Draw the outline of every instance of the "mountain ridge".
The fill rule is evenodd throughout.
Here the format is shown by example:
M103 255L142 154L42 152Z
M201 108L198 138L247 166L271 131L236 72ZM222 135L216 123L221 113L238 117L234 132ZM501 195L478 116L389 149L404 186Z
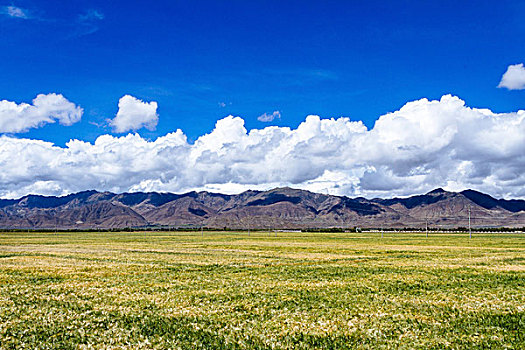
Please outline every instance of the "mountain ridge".
M102 228L116 228L156 226L230 228L234 229L259 228L265 229L342 227L423 227L428 224L439 227L449 227L466 226L470 207L472 224L479 227L492 226L525 227L525 200L513 199L497 199L487 194L473 190L451 192L438 188L425 194L401 198L380 198L368 199L361 197L336 196L287 187L263 191L247 191L232 195L204 191L179 194L164 192L144 192L116 193L91 190L60 196L27 195L17 199L0 199L0 228Z

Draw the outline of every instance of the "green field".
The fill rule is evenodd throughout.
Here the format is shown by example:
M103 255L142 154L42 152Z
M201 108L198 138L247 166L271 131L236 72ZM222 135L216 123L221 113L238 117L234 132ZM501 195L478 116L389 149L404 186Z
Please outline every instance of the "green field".
M352 349L411 348L428 349L525 349L525 234L476 235L470 241L467 234L434 234L425 239L425 233L387 233L382 240L379 233L278 233L277 237L264 232L251 233L227 232L178 232L60 233L0 233L0 349Z

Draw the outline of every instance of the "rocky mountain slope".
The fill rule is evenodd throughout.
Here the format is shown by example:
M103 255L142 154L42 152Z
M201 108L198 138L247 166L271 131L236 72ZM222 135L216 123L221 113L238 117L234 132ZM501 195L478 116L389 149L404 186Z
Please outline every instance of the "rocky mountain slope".
M454 227L467 225L469 208L473 227L497 226L516 227L525 227L525 201L496 199L480 192L468 190L457 193L437 189L426 194L404 198L378 199L352 198L328 195L290 188L277 188L269 191L247 191L237 195L227 195L205 192L191 192L183 194L161 193L130 193L116 194L108 192L86 191L59 197L30 195L17 199L0 199L0 228L108 228L145 227L149 225L160 225L176 227L201 227L245 229L249 228L284 229L335 227L423 227L427 224L433 227Z

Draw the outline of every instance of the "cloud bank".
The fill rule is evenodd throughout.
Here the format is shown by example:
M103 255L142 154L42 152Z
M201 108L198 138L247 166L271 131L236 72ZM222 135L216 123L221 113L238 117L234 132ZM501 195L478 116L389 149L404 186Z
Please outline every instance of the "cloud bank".
M119 101L118 105L119 109L115 118L111 122L115 132L122 133L129 131L135 131L144 127L150 130L154 130L158 122L157 103L153 101L151 102L144 102L130 95L124 95Z
M62 148L48 142L0 136L0 197L18 197L27 193L62 194L90 189L115 191L163 191L180 192L203 189L230 193L250 189L265 189L285 185L334 194L369 197L419 194L437 187L453 190L472 188L503 197L525 198L525 111L498 114L486 109L469 108L457 97L447 95L438 100L431 101L424 99L408 103L398 111L381 116L370 131L359 121L353 121L348 118L324 119L311 115L296 128L271 126L247 131L242 118L231 116L218 120L214 129L190 144L181 129L150 142L137 134L122 136L101 135L93 144L73 139ZM134 106L140 106L151 116L157 108L132 98L125 98ZM120 110L128 110L123 102Z
M498 86L500 88L506 88L509 90L521 90L525 89L525 67L521 62L520 64L510 65L507 70L504 74Z
M37 128L49 123L53 123L57 121L63 125L71 125L81 120L83 109L68 100L60 94L39 94L32 102L32 104L22 103L18 104L14 102L5 100L0 101L0 133L16 133L25 132L32 128Z

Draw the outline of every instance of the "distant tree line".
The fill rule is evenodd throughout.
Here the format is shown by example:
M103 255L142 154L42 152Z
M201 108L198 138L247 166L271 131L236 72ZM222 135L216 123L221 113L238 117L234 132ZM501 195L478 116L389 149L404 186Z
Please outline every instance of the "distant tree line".
M146 231L153 231L157 232L168 231L184 232L207 231L249 231L246 229L240 229L225 227L218 228L216 227L182 227L160 226L154 226L150 227L135 227L113 228L87 228L83 229L79 228L33 228L29 229L15 228L0 228L1 232L41 232L41 233L58 231L63 232L123 232ZM301 232L322 233L337 233L350 232L377 231L416 232L425 232L427 229L418 227L390 228L364 228L356 227L350 228L332 227L326 228L305 228L300 230ZM523 227L492 227L472 228L472 231L479 232L525 232L525 226ZM428 227L429 232L468 232L468 227L461 226L453 228ZM273 229L267 229L255 228L249 230L253 232L264 232L273 231ZM277 231L286 231L286 229L280 229ZM289 229L294 231L297 229Z

